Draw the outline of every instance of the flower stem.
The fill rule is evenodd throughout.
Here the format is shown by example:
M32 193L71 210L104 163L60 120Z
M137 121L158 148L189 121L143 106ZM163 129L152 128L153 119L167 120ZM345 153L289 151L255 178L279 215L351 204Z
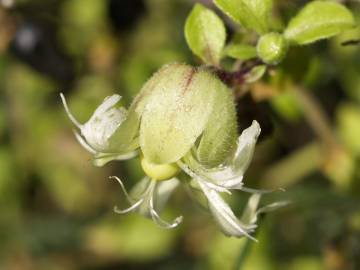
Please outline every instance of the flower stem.
M333 147L339 144L328 119L322 109L320 105L312 95L309 91L300 87L294 87L293 92L295 96L300 103L303 109L304 115L307 121L324 145Z
M246 241L244 245L241 248L240 253L236 260L234 270L241 270L243 267L250 251L253 243L253 242L255 242L248 238L246 238L245 241Z

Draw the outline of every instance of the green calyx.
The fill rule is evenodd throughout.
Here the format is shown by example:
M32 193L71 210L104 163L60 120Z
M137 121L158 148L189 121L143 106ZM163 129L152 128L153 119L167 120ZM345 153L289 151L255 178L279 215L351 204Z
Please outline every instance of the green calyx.
M227 154L235 144L236 132L236 126L235 107L230 90L211 72L203 68L196 68L183 64L171 64L163 67L146 83L134 102L132 106L139 116L140 121L139 144L146 161L150 164L161 166L174 163L183 157L193 148L199 147L198 155L201 161L211 166L219 164L225 159Z
M177 163L163 164L156 164L149 162L142 154L140 158L142 168L147 176L154 180L161 181L168 180L174 177L179 173L180 169L176 164Z
M282 61L286 54L288 49L288 42L281 34L274 32L262 35L257 44L257 52L258 56L261 60L267 64L273 65L277 64Z

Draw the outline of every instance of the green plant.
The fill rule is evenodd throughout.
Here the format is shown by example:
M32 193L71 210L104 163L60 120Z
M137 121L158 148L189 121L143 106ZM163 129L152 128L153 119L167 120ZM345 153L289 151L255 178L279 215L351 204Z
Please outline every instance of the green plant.
M95 165L101 166L110 161L130 159L140 155L145 176L128 195L120 178L114 177L120 184L131 206L123 210L116 209L117 214L137 211L151 218L159 225L165 228L175 228L182 220L181 216L170 222L163 221L158 213L163 207L170 195L181 182L201 191L207 200L209 209L218 225L226 235L238 237L245 236L255 239L250 235L256 227L257 216L263 212L275 209L287 203L279 202L258 209L260 195L265 191L253 190L243 186L243 176L251 161L257 139L260 133L260 125L255 121L238 136L233 90L240 84L250 84L260 80L269 68L278 65L286 56L291 47L310 44L319 40L331 37L354 26L353 15L342 5L334 2L314 1L305 6L289 23L282 31L273 29L270 18L273 1L227 0L214 0L215 4L227 15L249 31L254 31L256 35L252 43L243 42L226 44L226 30L223 22L214 12L200 4L195 5L185 24L185 37L190 48L202 61L204 65L197 67L181 64L170 64L163 67L146 82L128 109L115 107L116 103L120 100L120 96L114 95L104 100L87 123L83 125L79 124L70 112L62 95L63 102L70 119L79 129L81 133L76 135L81 144L94 155ZM230 190L240 190L252 193L241 219L237 218L220 193L231 193ZM222 63L229 57L240 61L240 68L226 68ZM316 16L320 8L323 16ZM186 175L185 181L180 174Z

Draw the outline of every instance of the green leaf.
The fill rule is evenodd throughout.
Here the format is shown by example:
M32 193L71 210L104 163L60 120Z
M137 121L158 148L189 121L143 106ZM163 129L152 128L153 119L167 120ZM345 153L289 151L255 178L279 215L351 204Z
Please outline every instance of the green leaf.
M226 38L226 32L225 27L221 19L212 11L206 8L200 4L196 4L192 10L186 21L185 28L185 37L188 44L193 53L201 58L206 64L210 64L217 65L219 62Z
M157 164L170 163L175 162L181 158L189 151L205 128L212 110L216 92L217 83L218 79L209 72L196 69L186 65L174 64L166 66L162 71L155 74L148 84L152 86L152 90L147 99L142 115L140 127L140 147L145 157L149 162Z
M225 48L224 53L228 56L233 58L238 59L245 61L256 57L257 55L256 48L250 45L241 44L237 44L231 43L233 44L230 44Z
M266 65L259 65L257 66L256 66L248 73L244 77L244 82L247 83L253 83L260 79L265 73L267 68Z
M216 81L216 85L217 91L213 111L209 117L209 121L203 134L197 151L197 159L204 165L210 167L214 167L219 165L225 161L229 154L236 144L237 135L237 124L234 98L230 89L220 81Z
M266 33L269 28L269 16L271 11L272 5L272 0L215 0L214 3L226 14L234 20L239 23L244 27L254 30L259 33Z
M352 14L346 7L336 2L318 1L312 1L303 8L289 23L284 33L284 36L293 43L299 45L308 44L323 39L329 38L340 33L349 28L354 26L355 22Z

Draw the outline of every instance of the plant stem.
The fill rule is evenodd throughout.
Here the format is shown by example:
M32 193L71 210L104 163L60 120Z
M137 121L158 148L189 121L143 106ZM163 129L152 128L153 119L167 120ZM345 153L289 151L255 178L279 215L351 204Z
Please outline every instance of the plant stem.
M252 245L254 241L248 238L246 238L245 243L242 247L239 255L236 261L234 270L241 270L243 267L245 263L247 257L251 249Z
M307 121L321 141L328 147L338 146L337 138L333 132L332 128L328 119L322 109L320 105L312 95L309 91L300 87L294 87L293 92L295 96L300 103L303 109L304 115Z

